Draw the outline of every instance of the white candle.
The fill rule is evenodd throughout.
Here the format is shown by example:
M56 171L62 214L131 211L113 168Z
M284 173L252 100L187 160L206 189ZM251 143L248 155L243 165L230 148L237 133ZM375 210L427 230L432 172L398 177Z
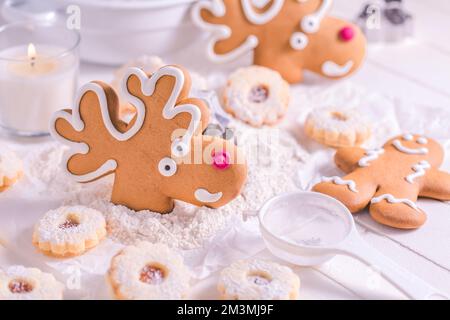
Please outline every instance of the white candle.
M77 84L78 68L78 60L73 53L67 52L62 48L48 45L30 44L6 49L0 52L0 122L5 128L27 133L43 133L48 132L49 121L53 113L57 110L70 107L72 103Z

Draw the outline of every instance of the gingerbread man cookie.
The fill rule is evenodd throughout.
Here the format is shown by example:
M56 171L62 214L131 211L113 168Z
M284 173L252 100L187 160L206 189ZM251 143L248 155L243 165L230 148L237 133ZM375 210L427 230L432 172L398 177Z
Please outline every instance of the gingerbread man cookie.
M338 167L349 175L342 177L325 177L322 182L314 186L314 190L334 197L342 202L354 213L364 209L368 204L371 216L380 223L390 226L403 229L412 229L420 227L426 220L426 214L416 204L418 197L426 197L446 201L450 200L450 174L439 170L444 157L444 152L442 148L436 141L419 135L406 134L394 138L388 141L383 148L368 151L356 147L340 148L335 155L335 161Z
M70 146L72 150L64 163L65 170L79 182L90 182L114 173L115 177L112 198L113 203L126 206L136 211L143 210L165 213L172 211L175 198L199 206L203 205L215 208L225 205L238 195L246 179L247 169L243 155L233 142L214 137L201 135L209 121L209 109L202 100L189 98L190 82L189 74L182 68L177 66L164 66L150 77L138 68L130 68L124 78L122 89L136 109L136 114L128 124L120 120L118 114L118 98L110 86L100 82L92 82L82 87L72 111L60 111L54 115L51 127L52 134L57 140Z
M201 0L194 5L192 13L194 23L203 29L212 33L207 49L208 57L215 62L228 62L234 60L250 51L254 51L254 64L271 68L278 71L288 82L293 83L303 81L303 70L309 70L330 78L340 78L348 75L356 70L361 64L365 55L366 41L364 36L358 27L353 24L327 15L333 0Z

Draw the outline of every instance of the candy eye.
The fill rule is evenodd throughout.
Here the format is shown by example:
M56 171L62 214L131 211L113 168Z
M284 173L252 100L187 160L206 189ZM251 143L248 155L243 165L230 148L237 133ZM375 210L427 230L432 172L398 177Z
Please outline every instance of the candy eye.
M303 33L299 32L294 32L296 33L293 33L290 39L290 44L293 49L298 50L302 50L307 46L309 41L307 36Z
M301 23L302 30L307 33L313 33L317 32L320 26L320 20L313 16L308 16L304 18Z
M184 143L181 139L176 139L172 144L171 151L172 149L172 155L176 157L182 157L186 155L189 151L189 146Z
M169 158L165 157L167 158L164 158L159 162L158 167L160 174L166 177L168 177L172 176L176 173L177 169L177 165L175 161L173 159Z

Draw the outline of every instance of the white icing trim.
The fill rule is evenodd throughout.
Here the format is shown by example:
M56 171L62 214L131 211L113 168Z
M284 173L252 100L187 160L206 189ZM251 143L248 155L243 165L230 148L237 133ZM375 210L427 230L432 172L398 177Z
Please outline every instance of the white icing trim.
M412 201L408 199L398 199L393 196L394 195L388 194L384 194L378 197L374 197L371 201L372 204L375 204L381 202L382 200L386 200L389 203L394 204L403 203L418 211L419 211L419 209L416 204Z
M397 139L392 142L393 146L399 151L407 154L416 155L424 155L428 153L429 152L428 148L422 148L414 149L403 146L401 141Z
M407 141L411 141L415 138L414 137L412 134L405 134L401 137L405 140Z
M213 203L218 201L222 198L223 194L224 193L220 192L213 194L209 192L205 189L201 189L201 188L195 191L194 195L197 200L203 203Z
M274 0L271 7L263 13L258 13L254 11L253 5L261 9L269 2L265 1L258 0L260 1L250 0L241 0L242 9L248 21L256 25L263 25L267 23L280 13L284 3L284 0ZM255 2L259 2L256 6Z
M319 31L322 20L330 9L332 4L332 0L322 0L322 2L318 10L310 15L306 15L302 20L300 24L300 25L302 29L305 33L315 33Z
M332 77L338 77L343 76L349 73L355 63L351 60L341 66L332 61L327 61L322 64L322 73L327 76Z
M309 38L303 33L301 32L294 32L291 37L290 40L290 45L293 49L298 51L302 50L306 48L309 42Z
M321 179L323 183L324 182L332 182L337 185L346 185L350 191L355 192L353 193L358 193L358 190L357 190L355 181L351 180L345 180L337 176L332 176L334 177L324 177Z
M420 161L417 165L416 163L412 168L415 172L415 173L409 175L404 179L408 182L412 184L413 184L415 179L423 176L426 174L426 170L430 169L431 167L430 163L428 161L422 160L424 161Z
M359 160L358 165L361 167L366 167L370 166L369 162L376 160L380 155L384 154L385 150L383 148L379 148L379 149L370 150L366 151L365 156Z
M96 94L99 100L103 122L108 131L113 137L119 141L126 141L135 135L142 127L145 117L145 105L141 100L133 96L128 92L127 85L128 80L131 75L137 76L141 82L142 86L141 90L144 94L149 96L153 95L156 85L159 79L164 76L171 76L175 78L175 84L172 92L163 109L163 117L167 119L172 119L177 115L184 112L190 113L192 118L185 135L179 140L175 140L172 144L172 150L181 144L183 148L182 156L186 154L190 151L190 141L193 135L200 125L201 117L201 112L197 106L190 104L186 104L175 107L178 97L181 92L184 85L184 73L178 68L171 66L167 66L160 69L149 78L143 71L137 68L131 68L126 72L121 88L127 100L133 103L137 110L136 122L127 132L123 133L119 132L113 125L109 114L105 92L101 86L94 83L90 83L82 87L79 91L71 114L65 111L56 112L51 119L50 132L55 139L60 142L69 146L71 149L65 156L63 163L65 172L67 173L78 182L89 182L116 170L118 165L116 161L112 159L107 160L100 168L86 175L75 175L70 172L67 167L68 160L75 154L87 154L89 151L89 146L83 142L74 142L67 140L56 131L56 121L61 118L69 122L74 129L79 132L84 130L85 125L80 116L80 103L82 98L87 92L92 91Z
M424 137L421 137L417 139L417 143L419 144L426 145L428 143L428 139Z
M205 9L211 12L215 17L223 17L226 13L226 9L223 0L216 0L208 1L204 0L195 3L192 9L191 14L194 24L207 31L212 32L212 35L207 45L207 55L210 60L216 63L226 63L232 61L256 48L259 44L259 41L257 37L253 35L249 35L243 44L231 51L225 54L217 54L213 48L218 41L228 39L231 35L232 31L227 25L216 25L205 22L201 16L201 11Z
M188 154L190 150L190 142L194 134L200 125L201 117L201 111L196 105L190 104L175 105L184 86L185 78L182 70L173 66L166 66L160 69L149 78L142 69L134 68L130 68L127 74L130 75L132 74L136 76L140 79L142 85L141 90L144 95L149 96L153 95L158 81L161 77L170 76L175 78L175 83L172 92L165 105L162 114L164 118L169 120L172 119L181 113L189 113L191 116L191 120L188 128L184 136L172 143L172 154L179 156L184 156ZM181 152L176 149L181 145L182 149ZM123 85L127 85L125 80ZM132 94L128 93L128 97Z
M92 181L100 177L116 170L118 165L116 161L112 159L107 160L96 170L90 173L83 175L73 175L68 169L67 165L70 158L77 154L87 154L89 151L89 146L83 142L76 142L70 141L61 136L56 130L56 121L61 118L66 120L72 126L75 131L80 132L84 130L85 125L80 114L80 104L82 99L87 92L94 92L98 99L104 125L110 134L116 139L120 141L125 141L131 138L141 129L145 116L145 108L142 102L136 105L137 111L137 119L134 125L127 132L122 133L115 128L111 120L108 109L106 95L103 89L99 84L93 83L88 83L79 90L75 99L74 106L71 113L64 111L59 111L54 113L50 121L50 133L57 141L70 147L70 151L65 153L62 164L65 172L67 174L78 182L87 182Z

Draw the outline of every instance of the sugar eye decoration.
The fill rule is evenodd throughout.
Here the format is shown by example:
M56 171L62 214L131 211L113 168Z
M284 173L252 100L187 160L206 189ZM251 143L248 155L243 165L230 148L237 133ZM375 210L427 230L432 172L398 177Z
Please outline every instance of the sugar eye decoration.
M181 139L176 139L172 144L171 151L172 149L172 155L176 157L182 157L186 155L189 151L189 146L182 141Z
M303 31L307 33L314 33L318 31L320 27L320 21L317 17L313 16L306 16L301 22L301 26Z
M301 32L294 32L290 39L290 44L292 48L299 51L305 49L309 42L307 35Z
M174 175L176 173L177 169L177 165L175 161L172 159L167 157L165 158L164 158L159 162L158 167L160 174L166 177L170 177Z

